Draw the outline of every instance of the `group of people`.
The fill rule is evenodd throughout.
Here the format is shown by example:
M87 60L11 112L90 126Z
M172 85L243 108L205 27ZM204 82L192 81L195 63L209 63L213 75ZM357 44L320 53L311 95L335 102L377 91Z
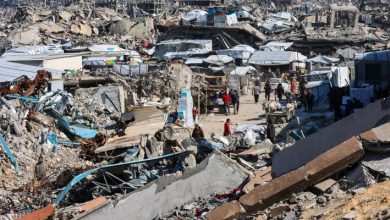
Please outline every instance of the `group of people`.
M233 112L234 114L238 114L239 108L239 95L237 91L235 90L228 93L227 92L222 95L222 99L224 104L225 113L227 116L230 115L230 107L232 106L234 111Z
M205 138L204 132L203 130L198 123L195 123L195 127L192 133L192 138L196 139L201 139ZM223 135L226 136L230 136L232 134L230 124L230 118L226 119L224 126L224 130Z
M290 93L284 89L283 84L280 82L279 82L275 90L274 94L278 99L280 102L282 99L283 95L285 95L288 101L291 98ZM254 95L254 99L256 104L258 103L260 94L261 94L260 83L258 82L256 82L254 87L253 88L252 94ZM269 80L267 80L264 86L265 100L270 101L270 98L272 90L271 84Z
M274 142L275 136L275 128L273 123L272 120L268 120L267 122L267 126L266 133L268 139L272 142ZM192 133L192 138L194 138L196 140L205 138L204 132L203 130L198 123L195 123L195 127ZM228 136L232 135L231 126L230 122L231 122L229 118L225 121L224 125L224 129L223 136Z

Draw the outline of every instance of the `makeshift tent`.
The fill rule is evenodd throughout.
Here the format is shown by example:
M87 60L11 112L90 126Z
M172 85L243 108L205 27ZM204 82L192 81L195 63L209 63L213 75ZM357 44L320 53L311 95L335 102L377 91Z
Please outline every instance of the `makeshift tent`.
M233 61L233 58L229 56L225 55L212 55L210 56L205 59L204 58L204 62L211 64L212 64L216 65L221 66L228 63Z
M265 45L261 46L260 45L260 49L264 50L265 51L284 51L289 48L293 45L293 42L270 42Z
M336 53L340 55L346 59L354 59L355 55L356 53L357 55L358 51L354 49L350 48L341 49L341 48L337 50Z
M291 51L257 51L253 53L248 62L250 64L265 66L287 65L294 61L303 62L308 58L300 53Z
M233 58L239 58L244 60L248 60L251 55L255 50L255 49L250 46L246 45L237 45L230 49L225 50L221 50L217 51L217 54L220 55L227 55Z
M321 108L325 108L329 106L329 100L328 96L329 90L329 82L328 80L324 80L322 81L317 81L309 82L306 84L306 88L309 89L314 96L314 106L317 107Z
M223 70L223 72L227 75L234 75L243 76L249 73L257 71L256 70L254 67L250 66L240 67L242 66L226 66Z
M336 87L340 88L345 87L350 85L349 70L349 68L347 67L331 67L332 74L331 79L332 87Z
M326 56L319 55L319 56L314 57L307 60L313 63L320 63L324 64L329 65L333 63L339 62L339 59L338 58L334 58Z
M190 24L190 21L196 20L194 21L199 22L206 22L207 20L207 12L203 10L195 10L191 11L186 14L181 18L184 24Z

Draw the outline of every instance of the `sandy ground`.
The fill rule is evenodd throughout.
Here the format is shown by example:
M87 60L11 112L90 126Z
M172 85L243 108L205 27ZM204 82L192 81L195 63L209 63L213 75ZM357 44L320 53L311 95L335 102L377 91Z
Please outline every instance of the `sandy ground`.
M261 103L264 102L264 92L260 96L258 105L254 103L254 98L252 95L240 96L240 102L239 113L233 116L233 110L231 107L231 115L227 116L223 114L206 115L202 115L199 120L199 123L203 129L206 137L210 137L211 133L215 132L218 136L223 134L224 123L228 117L229 119L230 117L232 132L237 125L245 125L243 124L251 125L265 123L265 118L260 118L257 116L264 114Z
M347 214L353 212L356 214L355 220L376 219L390 219L390 181L384 181L386 182L379 183L367 188L367 190L361 193L356 195L351 199L340 200L333 204L328 205L325 207L321 207L321 210L315 209L311 209L304 212L301 219L314 219L320 212L325 215L319 219L327 219L331 220L336 219L341 219Z

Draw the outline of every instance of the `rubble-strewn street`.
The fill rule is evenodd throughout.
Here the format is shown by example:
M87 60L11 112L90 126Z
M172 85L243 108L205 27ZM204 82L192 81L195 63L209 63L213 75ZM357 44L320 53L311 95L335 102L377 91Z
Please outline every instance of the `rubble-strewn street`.
M390 215L390 48L390 1L240 1L161 0L157 1L117 0L0 0L0 128L0 220L89 219L205 219L210 220L233 219L277 219L284 220L307 219L388 219Z

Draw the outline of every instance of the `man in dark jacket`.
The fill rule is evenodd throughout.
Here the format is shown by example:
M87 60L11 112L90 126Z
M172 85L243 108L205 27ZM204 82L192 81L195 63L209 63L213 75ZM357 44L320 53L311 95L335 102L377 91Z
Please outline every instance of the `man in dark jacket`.
M282 99L282 97L284 93L284 89L282 84L280 83L279 83L276 89L276 93L280 102Z
M271 89L271 85L269 81L270 80L267 80L264 87L265 94L265 98L268 102L270 99Z
M232 105L234 110L234 114L237 114L238 110L237 111L238 96L234 91L232 92L230 92L231 102Z

